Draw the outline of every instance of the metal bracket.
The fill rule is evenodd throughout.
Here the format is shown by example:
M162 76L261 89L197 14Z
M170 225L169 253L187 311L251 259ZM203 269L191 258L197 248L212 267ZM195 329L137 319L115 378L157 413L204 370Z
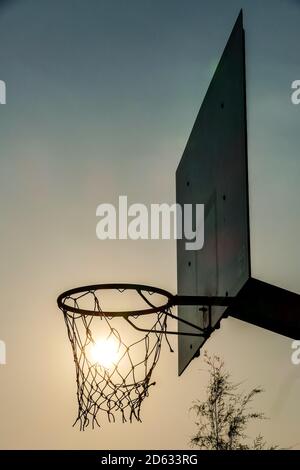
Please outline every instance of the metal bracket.
M179 317L174 315L167 309L162 313L198 331L198 333L181 332L177 331L161 330L151 330L138 327L129 319L129 315L124 316L125 320L135 329L142 332L151 333L163 333L167 335L188 336L192 336L208 338L214 329L212 326L212 311L211 313L212 306L230 306L233 301L234 297L200 296L188 296L174 295L170 303L169 308L172 308L173 306L186 305L194 306L199 305L203 306L198 310L203 314L208 311L208 325L206 328L202 328ZM148 300L147 303L153 307L151 303Z

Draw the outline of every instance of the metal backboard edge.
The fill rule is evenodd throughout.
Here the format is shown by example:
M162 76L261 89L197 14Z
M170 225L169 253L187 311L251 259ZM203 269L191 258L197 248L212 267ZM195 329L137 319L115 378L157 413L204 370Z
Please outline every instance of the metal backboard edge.
M176 173L176 196L178 204L205 204L204 246L200 251L187 251L184 239L177 241L177 261L178 295L203 295L236 296L250 276L249 217L247 155L245 60L245 48L242 11L233 29L202 104ZM180 375L199 351L205 340L201 337L187 336L179 336L178 341L179 354L178 371ZM202 327L206 326L207 318L203 319L198 306L182 306L178 308L178 316ZM212 325L217 327L226 308L214 307L212 313ZM179 332L193 331L179 322Z

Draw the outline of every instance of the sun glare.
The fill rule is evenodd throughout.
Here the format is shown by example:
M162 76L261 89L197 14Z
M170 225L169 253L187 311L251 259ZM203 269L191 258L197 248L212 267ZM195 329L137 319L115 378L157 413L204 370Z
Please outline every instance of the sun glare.
M119 355L119 350L117 342L114 338L109 338L105 340L99 340L95 342L91 349L91 356L93 361L106 369L108 369L114 365L118 361Z

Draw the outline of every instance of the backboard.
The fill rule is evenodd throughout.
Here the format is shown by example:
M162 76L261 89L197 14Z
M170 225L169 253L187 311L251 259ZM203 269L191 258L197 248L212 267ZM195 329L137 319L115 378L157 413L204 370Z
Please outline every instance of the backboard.
M296 339L300 338L300 295L251 277L249 208L247 146L246 97L245 53L245 38L243 26L243 17L241 11L233 29L211 82L197 117L176 173L176 198L178 204L204 204L204 247L197 251L186 251L185 239L177 241L177 263L178 295L232 297L233 301L229 307L213 307L211 322L199 310L199 306L178 306L178 316L197 326L204 328L210 325L214 329L219 327L221 318L228 315L290 338ZM179 357L178 370L180 375L194 357L198 356L205 339L195 336L179 336ZM196 332L179 322L179 332Z
M247 160L246 112L245 59L243 18L241 12L236 22L215 72L197 117L176 173L176 198L178 204L205 204L204 239L204 247L197 251L187 251L184 239L177 241L177 271L179 295L236 296L250 277L249 224ZM204 341L201 337L179 336L179 375L183 372L191 360L197 355ZM202 317L199 313L197 306L179 306L177 316L201 327ZM224 313L225 307L212 307L212 326L215 327ZM179 332L187 332L192 330L179 322Z

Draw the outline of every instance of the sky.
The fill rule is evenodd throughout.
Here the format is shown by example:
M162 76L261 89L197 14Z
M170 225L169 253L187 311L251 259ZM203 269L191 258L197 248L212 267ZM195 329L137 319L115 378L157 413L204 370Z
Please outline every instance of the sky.
M300 2L295 0L201 1L156 0L144 1L15 0L0 3L0 79L6 81L8 103L0 108L0 134L1 292L0 337L7 345L7 364L0 367L0 449L138 449L186 449L195 430L194 419L189 410L194 400L204 398L207 376L202 358L194 360L182 376L177 376L176 340L173 355L165 346L155 372L156 383L142 407L143 423L111 424L104 422L103 428L82 432L72 426L76 413L76 389L73 360L62 315L55 304L58 294L66 289L95 282L135 282L155 285L176 293L176 245L174 240L102 241L96 239L96 207L103 202L117 203L119 195L127 195L129 202L154 203L175 201L175 173L192 126L226 41L241 7L244 11L244 23L246 32L249 175L252 272L255 277L299 293L300 263L298 240L300 225L299 192L299 129L300 107L291 103L291 82L300 78L299 49ZM299 419L300 366L291 365L291 340L229 317L206 343L208 353L222 356L235 381L247 390L259 384L266 391L256 402L270 419L250 427L249 434L263 433L268 442L300 449Z

